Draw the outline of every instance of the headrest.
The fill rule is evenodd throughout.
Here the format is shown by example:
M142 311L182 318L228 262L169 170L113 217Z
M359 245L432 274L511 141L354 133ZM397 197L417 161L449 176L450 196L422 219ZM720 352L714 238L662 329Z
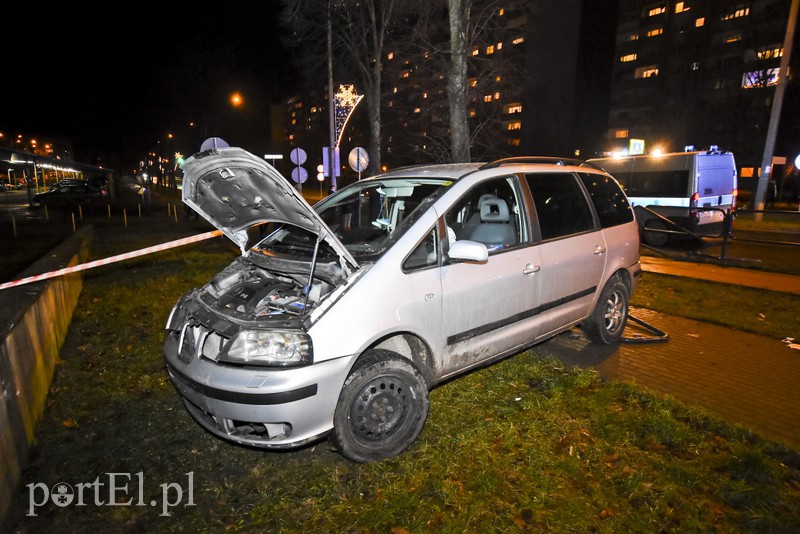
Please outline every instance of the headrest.
M509 210L505 202L500 199L495 198L493 199L486 199L481 208L481 222L496 223L505 223L509 221Z
M478 209L480 209L487 200L495 200L498 198L495 194L491 193L485 193L480 196L478 202Z

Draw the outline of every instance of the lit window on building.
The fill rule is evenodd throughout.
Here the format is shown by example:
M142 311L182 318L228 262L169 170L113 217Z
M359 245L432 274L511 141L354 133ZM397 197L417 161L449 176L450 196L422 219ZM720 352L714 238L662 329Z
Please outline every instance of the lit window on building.
M743 74L741 87L745 89L762 88L777 85L779 71L778 67L770 69L747 72Z
M475 56L479 55L479 51L476 47L476 49L473 49L471 54L473 55L471 56Z
M397 87L393 87L393 91L392 91L395 95L398 91L398 88Z
M737 6L733 11L726 12L721 18L722 21L732 20L738 18L744 17L749 15L750 8L747 4Z
M621 129L619 130L615 130L614 133L615 138L620 139L628 138L629 136L629 130L625 129Z
M519 38L515 38L512 42L512 44L516 45L520 44L524 42L524 37L517 37Z
M516 121L507 124L507 130L511 131L514 130L521 130L522 124L520 121Z
M648 66L640 67L635 70L634 78L645 78L656 77L659 73L659 69L657 65L652 65Z
M483 102L487 102L487 103L492 101L492 95L485 95L483 100L485 101Z
M486 54L489 55L493 54L495 52L495 48L494 45L488 45L486 49Z
M414 113L419 113L421 112L421 108L417 107L418 108L414 108Z
M473 87L473 88L477 86L478 82L476 78L470 78L468 82L469 87Z
M502 77L498 75L499 76L496 76L495 80L496 82L500 82L502 79Z
M693 71L697 71L700 69L700 65L699 62L695 62L697 61L691 63L691 70Z
M502 42L498 42L496 45L497 50L502 50L503 46L503 44Z
M686 4L688 3L680 1L682 2L677 2L675 6L675 13L680 13L691 10L691 6L690 6Z
M779 58L783 56L783 48L770 48L768 49L763 49L758 51L757 56L759 60L766 59Z
M501 16L505 15L504 14L504 9L502 8L501 7L498 11L498 15Z
M410 75L409 71L403 71L401 77L404 78L408 78Z
M734 34L729 34L725 40L726 43L733 43L740 42L742 39L742 35L741 33L738 33Z
M701 18L697 18L695 22L695 27L700 27L704 26L705 22L705 18L703 17L699 17Z
M522 107L521 103L513 103L506 105L505 110L507 114L521 113L522 111Z
M635 41L637 41L639 37L638 33L632 33L634 34L630 34L626 37L626 41L630 42Z
M293 119L291 122L292 125L296 125L297 123L296 119Z
M652 37L660 35L664 34L663 33L663 28L654 28L656 29L652 29L647 32L647 37Z
M742 167L740 171L739 176L742 178L753 178L754 176L754 167Z
M649 17L660 15L665 13L666 11L666 6L662 5L663 6L660 6L649 9L648 14Z
M424 92L423 95L423 99L427 99L428 97L428 92Z
M501 95L499 91L494 93L494 98L495 100L499 100Z
M387 60L392 60L394 57L394 52L389 52L387 56Z
M477 114L475 110L474 109L470 109L468 112L468 114L470 118L474 118Z
M514 146L516 147L520 146L520 139L516 139L509 139L508 143L509 143L510 146Z
M624 63L625 62L629 62L634 61L638 58L636 53L632 53L620 57L620 61Z
M293 141L294 139L294 134L290 134L288 137L289 141Z

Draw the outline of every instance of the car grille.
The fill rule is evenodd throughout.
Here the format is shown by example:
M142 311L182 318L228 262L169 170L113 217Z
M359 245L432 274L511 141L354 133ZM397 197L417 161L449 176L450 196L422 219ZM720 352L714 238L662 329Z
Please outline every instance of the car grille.
M186 323L181 331L178 347L178 358L185 363L190 363L193 359L203 356L212 360L216 361L218 356L228 339L208 329L200 324Z

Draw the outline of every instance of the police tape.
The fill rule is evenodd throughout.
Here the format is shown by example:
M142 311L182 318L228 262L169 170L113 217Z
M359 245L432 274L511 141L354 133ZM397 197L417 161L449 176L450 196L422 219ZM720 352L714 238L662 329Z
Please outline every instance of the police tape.
M223 233L218 230L208 232L160 244L130 252L61 269L5 283L0 284L0 290L22 285L69 274L134 258L161 251L186 245L219 236Z

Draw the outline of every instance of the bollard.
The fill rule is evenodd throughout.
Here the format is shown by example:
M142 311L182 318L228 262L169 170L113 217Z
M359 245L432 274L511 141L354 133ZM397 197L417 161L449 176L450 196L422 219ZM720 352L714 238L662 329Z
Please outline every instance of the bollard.
M123 212L124 226L127 227L127 215L126 210L127 209L123 208Z
M12 214L11 218L13 229L13 234L14 238L17 238L17 233L15 219Z
M177 224L178 221L177 206L175 206L173 210L174 215L174 219Z
M46 220L49 220L49 215L48 210L46 204L44 207L45 210Z
M168 217L171 216L171 204L169 203L167 203L168 213Z
M109 220L111 217L111 209L110 204L107 204L108 216Z
M75 215L73 211L71 214L73 231L74 233L76 230Z
M79 212L79 219L82 220L83 220L82 206L80 205L78 206Z
M138 206L138 215L140 219L142 215L141 208L141 203L139 203Z

